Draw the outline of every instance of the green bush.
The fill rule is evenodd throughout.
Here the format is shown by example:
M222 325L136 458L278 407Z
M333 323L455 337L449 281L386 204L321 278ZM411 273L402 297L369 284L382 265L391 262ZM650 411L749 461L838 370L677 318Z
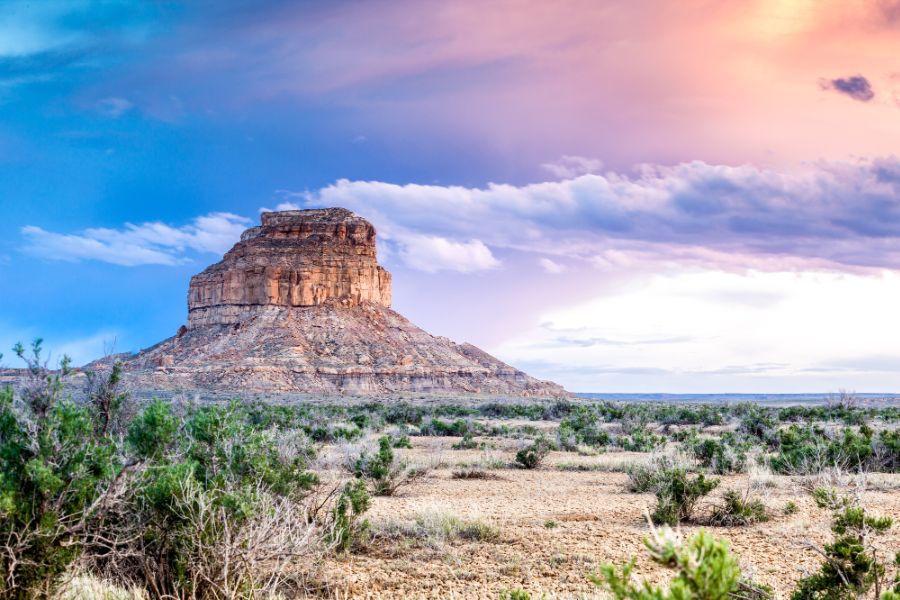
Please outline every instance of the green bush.
M104 526L112 531L103 537L128 539L120 546L105 549L95 560L99 569L139 581L155 595L182 597L219 597L223 590L258 585L254 578L266 576L251 571L252 562L245 558L253 549L251 542L241 539L265 520L279 519L279 529L302 530L305 526L301 510L294 507L318 481L306 467L312 452L305 436L257 428L248 417L245 407L234 402L226 406L206 406L191 410L179 425L168 404L157 401L146 407L129 428L128 443L137 454L149 458L145 468L132 481L128 497ZM237 549L245 554L243 568L223 561L222 557ZM257 546L267 541L254 538Z
M332 510L332 517L331 528L328 534L329 539L333 542L337 551L342 552L347 552L361 539L370 526L367 520L361 517L369 508L370 500L365 484L362 480L356 480L345 485Z
M69 373L69 359L64 356L57 371L50 371L41 357L41 339L36 339L28 353L20 343L13 350L26 362L28 379L17 402L10 387L0 391L0 536L5 540L18 540L0 553L0 596L13 599L34 597L50 593L59 577L83 550L87 521L99 516L112 483L124 468L125 460L109 427L120 407L117 368L106 382L110 394L89 397L88 405L77 405L64 397L64 382Z
M583 445L594 447L604 447L610 444L611 440L609 434L601 429L602 421L595 412L585 407L578 407L568 416L563 418L557 431L560 447L567 450L574 450Z
M719 438L706 438L696 440L690 447L692 454L702 466L717 474L740 473L746 471L748 445L742 442L732 433L726 432Z
M551 449L549 442L543 438L538 438L529 446L518 451L515 457L515 462L521 467L527 469L534 469L540 466L540 465L549 453Z
M864 596L873 586L883 590L889 583L886 577L886 567L879 562L873 546L873 538L887 531L893 525L890 518L871 515L856 500L846 497L839 497L835 491L820 488L814 491L814 498L819 507L832 509L832 530L836 538L822 550L826 559L818 572L801 580L791 596L791 600L817 600L822 599L851 600ZM894 582L898 581L895 574Z
M673 468L661 471L655 491L657 503L651 516L654 523L672 525L676 525L682 521L690 520L699 499L708 494L719 485L719 479L708 479L702 473L692 477L682 468Z
M730 553L727 542L713 538L702 529L683 544L678 536L668 528L662 528L644 541L653 560L674 570L675 574L667 588L655 586L646 581L636 584L632 577L635 564L634 559L620 570L609 563L600 567L600 575L592 575L591 579L595 585L605 588L617 600L726 600L741 590L741 572L737 561Z
M379 440L379 447L377 452L373 455L363 451L355 460L351 469L354 475L369 482L372 487L372 493L377 496L391 496L402 486L407 484L424 473L420 470L410 469L406 463L395 459L390 436L382 436Z
M651 452L665 446L667 442L667 437L650 432L645 427L641 426L633 429L629 435L619 435L614 442L624 450L636 452Z
M748 525L769 520L768 511L761 500L749 497L749 493L743 495L734 489L724 492L724 503L716 508L713 514L712 520L714 524L722 526L739 526Z
M393 447L399 449L412 449L412 445L410 437L408 435L404 435L397 438L393 443Z
M629 492L642 493L655 492L660 483L665 477L667 472L679 466L675 459L666 455L658 455L650 459L646 464L634 463L627 466L626 471L628 477L626 488Z
M466 433L460 441L452 445L451 448L455 450L476 449L479 447L479 443L475 441L474 438L470 432L466 432Z

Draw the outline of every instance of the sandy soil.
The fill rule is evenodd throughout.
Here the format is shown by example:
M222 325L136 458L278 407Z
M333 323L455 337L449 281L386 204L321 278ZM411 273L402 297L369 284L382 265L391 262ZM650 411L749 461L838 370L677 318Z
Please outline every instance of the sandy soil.
M591 571L604 562L622 564L637 556L636 574L656 582L666 581L669 574L648 560L641 541L649 531L643 513L655 503L651 495L625 492L626 474L608 471L561 471L558 465L578 463L600 469L615 469L632 460L646 460L647 454L609 453L593 457L567 453L554 453L540 470L530 471L508 468L489 471L498 477L486 480L456 480L451 477L456 464L483 461L484 451L450 451L454 438L414 438L415 449L403 453L410 461L444 463L425 478L404 489L397 496L375 498L369 516L376 530L386 522L411 521L423 514L445 513L464 519L480 519L494 526L500 534L496 541L453 541L442 544L400 543L396 540L376 541L367 551L330 560L323 571L337 598L496 598L503 589L521 588L532 593L532 597L565 598L605 597L587 579ZM771 585L780 599L788 596L800 576L817 569L821 559L804 545L809 540L819 545L830 539L828 511L818 509L796 480L778 476L759 492L773 516L768 523L732 528L705 527L716 535L729 540L745 571L761 582ZM873 475L865 499L866 506L900 521L900 475ZM718 490L707 499L706 506L717 501L725 489L747 487L749 476L724 477ZM515 442L499 441L501 448L490 452L490 460L512 462ZM900 549L900 524L880 541L885 548ZM785 503L792 500L800 507L796 514L784 516ZM698 528L692 525L681 528L686 536Z

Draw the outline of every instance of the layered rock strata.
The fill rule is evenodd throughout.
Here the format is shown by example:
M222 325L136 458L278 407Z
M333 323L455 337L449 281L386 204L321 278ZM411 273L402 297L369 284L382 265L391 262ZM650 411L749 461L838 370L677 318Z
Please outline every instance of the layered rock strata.
M124 360L128 377L140 388L162 390L213 390L229 392L314 393L375 395L411 392L551 397L568 395L559 385L534 379L473 346L430 335L391 309L391 275L377 264L374 227L365 220L342 208L263 213L260 226L247 230L236 245L219 261L191 279L188 296L188 321L175 336Z

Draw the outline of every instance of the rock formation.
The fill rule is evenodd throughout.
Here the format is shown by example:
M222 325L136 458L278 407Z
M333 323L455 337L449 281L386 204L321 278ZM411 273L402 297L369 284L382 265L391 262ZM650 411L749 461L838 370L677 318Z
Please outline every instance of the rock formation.
M249 229L223 259L192 278L188 295L188 322L175 336L124 360L126 373L139 388L159 390L217 390L225 392L372 394L420 392L551 397L567 394L559 385L535 379L468 344L457 344L445 338L432 336L389 308L391 303L391 275L377 263L374 226L343 208L262 213L261 226Z
M371 224L345 209L323 209L319 210L273 212L262 213L261 226L249 229L223 259L192 278L188 298L188 329L215 324L234 324L260 306L304 307L334 302L344 307L354 307L369 302L389 307L391 303L391 275L376 262L375 229Z

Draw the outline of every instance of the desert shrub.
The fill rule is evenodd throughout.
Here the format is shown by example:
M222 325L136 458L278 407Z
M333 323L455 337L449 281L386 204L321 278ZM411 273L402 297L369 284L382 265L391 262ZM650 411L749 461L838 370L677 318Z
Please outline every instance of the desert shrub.
M657 587L646 581L640 584L635 583L632 576L635 564L634 559L620 570L609 563L600 567L600 575L590 576L594 584L609 591L615 600L685 600L689 599L724 600L739 591L741 582L741 572L737 561L730 552L726 541L713 538L702 529L684 543L675 532L666 527L653 532L652 536L645 539L645 544L653 560L674 570L675 574L667 588Z
M479 468L471 467L453 471L451 475L452 479L463 480L486 479L498 479L498 476Z
M412 449L412 444L409 435L403 435L393 440L393 447L399 449Z
M704 467L717 474L741 473L746 469L748 445L740 440L732 433L726 432L719 438L709 438L699 439L689 446L694 458Z
M78 405L64 397L64 382L69 373L69 359L64 356L57 371L50 371L41 357L41 339L36 339L28 353L20 343L13 350L27 365L27 381L17 401L10 387L0 391L0 537L5 545L0 555L0 596L7 598L28 598L49 593L68 566L83 551L86 522L102 513L116 478L124 469L124 459L109 426L118 416L118 369L114 370L104 385L109 392L91 397L87 405Z
M293 577L304 562L296 559L315 550L317 543L316 527L301 502L318 479L305 468L312 453L305 436L259 429L246 418L245 408L235 403L225 406L206 406L193 410L182 420L174 418L167 403L153 402L129 426L128 445L137 456L146 457L147 464L131 481L127 493L93 538L93 566L99 571L142 586L154 596L230 598L263 590L286 577Z
M833 433L817 426L800 427L792 424L789 428L778 432L777 440L778 452L772 459L771 463L774 470L781 473L804 474L816 473L827 467L834 466L856 471L882 470L895 471L900 462L900 448L896 431L883 430L879 436L866 424L857 429L846 427Z
M784 514L790 516L788 515L793 515L799 512L799 508L795 501L788 501L785 505L784 510Z
M390 436L382 436L379 440L378 451L374 454L364 451L354 460L351 470L356 477L366 480L372 487L372 494L379 496L389 496L394 494L398 489L424 474L424 470L411 468L406 462L396 460L393 450Z
M691 477L684 468L675 468L661 470L655 490L657 504L651 516L654 523L672 525L676 525L682 521L690 520L699 499L708 494L719 485L719 479L707 479L703 473Z
M430 422L421 429L422 434L443 437L462 437L473 429L473 426L467 421L463 419L456 419L455 421L449 422L440 419L432 418Z
M385 422L395 425L401 425L406 424L419 426L422 422L426 411L421 407L403 403L401 404L392 404L384 409L383 416Z
M695 427L690 427L676 431L671 434L672 441L687 443L685 444L690 445L699 438L700 430Z
M739 430L764 442L768 441L772 436L777 424L776 419L769 411L764 408L757 405L748 405L740 420Z
M746 490L743 494L736 490L732 489L724 492L723 504L715 508L712 518L714 524L722 526L739 526L748 525L769 520L769 516L766 507L760 499L751 497L750 490Z
M900 471L900 429L884 429L880 433L877 439L873 440L873 449L872 456L873 462L877 467L881 471L894 473Z
M354 424L338 423L327 423L325 424L319 424L308 427L308 434L313 441L323 443L331 443L343 441L353 442L363 437L363 431Z
M820 507L832 510L832 528L835 538L821 550L826 559L818 572L801 580L791 596L791 600L845 599L849 600L864 596L874 586L876 595L893 582L886 575L886 566L879 561L873 538L887 531L892 525L891 518L871 515L856 499L838 496L835 490L820 489L814 492L814 499Z
M543 461L549 453L551 449L549 442L544 438L538 438L528 446L519 450L515 457L516 464L525 469L534 469L540 466Z
M370 500L365 484L362 480L357 480L346 483L340 495L332 508L330 528L327 537L334 545L336 550L340 552L347 552L358 542L368 530L371 524L361 516L369 509Z
M726 409L722 406L712 405L693 405L681 406L673 404L670 404L661 406L654 418L661 423L666 424L691 425L702 425L706 426L719 425L724 423L724 418L723 413Z
M560 447L567 450L575 450L578 446L585 445L593 447L604 447L611 442L609 434L601 428L602 422L598 415L593 411L585 407L578 407L568 416L561 420L557 433Z
M619 435L614 442L624 450L636 452L651 452L665 446L667 442L667 437L653 433L643 426L637 426L632 428L630 433L626 435Z
M633 463L626 467L627 480L626 489L630 492L640 493L655 492L659 483L667 471L671 470L677 467L683 467L675 457L662 454L653 457L646 463Z
M474 438L470 432L466 432L466 433L460 441L452 445L451 448L455 450L473 449L477 449L479 447L479 443L475 441Z

